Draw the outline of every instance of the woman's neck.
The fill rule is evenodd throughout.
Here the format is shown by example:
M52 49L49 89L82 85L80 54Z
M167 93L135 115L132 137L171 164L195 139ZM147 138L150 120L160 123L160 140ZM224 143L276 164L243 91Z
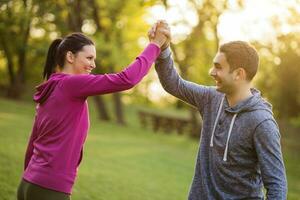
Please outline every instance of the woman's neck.
M60 72L66 74L75 74L73 68L70 66L66 64Z

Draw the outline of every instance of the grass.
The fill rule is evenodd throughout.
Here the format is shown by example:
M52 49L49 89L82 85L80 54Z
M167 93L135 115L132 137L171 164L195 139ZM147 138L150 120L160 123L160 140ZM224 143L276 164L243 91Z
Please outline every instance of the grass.
M194 171L194 163L198 146L198 142L185 136L180 136L173 134L168 135L160 133L156 134L149 130L142 130L139 125L136 113L137 108L133 107L126 108L128 127L120 127L113 123L109 123L99 122L96 118L96 114L91 106L90 110L91 118L91 126L84 150L84 157L80 167L78 177L75 184L72 197L73 200L145 200L181 200L186 199ZM15 102L1 99L0 100L0 200L10 200L15 199L16 190L22 174L24 154L28 138L31 130L34 113L34 105L30 103ZM284 133L282 138L284 157L288 175L289 189L288 199L295 200L299 198L300 194L300 172L299 170L300 158L298 154L300 148L297 142L299 138L295 132L289 130Z

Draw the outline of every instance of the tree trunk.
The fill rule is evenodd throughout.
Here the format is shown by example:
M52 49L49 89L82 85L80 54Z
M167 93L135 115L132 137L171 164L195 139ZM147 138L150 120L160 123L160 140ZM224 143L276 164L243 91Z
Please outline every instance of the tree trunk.
M25 74L26 64L26 55L30 30L31 22L31 20L28 15L24 21L25 25L22 27L24 31L22 37L21 44L18 49L17 55L18 61L18 68L17 73L13 81L8 90L8 97L16 99L20 98L24 92L26 76ZM24 1L24 6L27 6L27 1Z
M125 119L123 111L123 105L121 99L122 94L120 93L114 93L113 96L114 106L117 123L121 125L126 125ZM121 30L116 30L116 37L117 35L116 41L117 45L121 48L122 48L123 43L122 39ZM114 69L115 64L114 63L110 63L110 69L111 73L113 73L115 72ZM116 9L117 14L122 9L122 5L125 3L123 1ZM115 18L114 21L116 20Z
M68 14L69 29L72 31L76 31L80 33L83 22L81 14L82 4L81 6L82 1L80 0L76 0L74 1L69 3L68 5L71 9ZM108 121L111 119L110 118L107 107L104 100L102 96L95 96L93 97L97 110L99 119L106 121ZM94 1L91 1L95 7L93 8L96 9L98 7ZM74 13L77 13L75 16Z
M89 2L93 8L93 15L92 15L95 22L97 28L97 32L102 32L104 35L104 37L107 42L111 42L112 41L111 36L112 38L112 33L110 29L105 29L101 24L101 18L100 20L101 15L97 12L99 12L99 6L96 0L89 0ZM121 98L121 93L113 93L112 95L114 107L114 111L116 116L117 123L121 125L125 125L126 124L124 119L123 108ZM113 22L114 24L116 21L116 17L117 15L123 7L123 5L125 1L121 1L117 8L111 13L111 19ZM109 71L112 73L114 73L114 63L110 63L109 66ZM108 52L106 53L111 53L109 52ZM102 111L100 110L99 110L100 112Z
M104 99L101 95L96 96L92 97L94 98L94 102L95 102L98 114L100 120L109 121L111 120L110 117L106 104L105 100ZM102 71L98 61L96 61L96 66L99 66L97 70L98 70L98 73Z
M100 96L95 96L93 97L95 104L97 108L98 114L98 116L101 120L108 121L110 120L109 114L108 114L105 102L103 99L103 97L99 95Z
M97 95L99 96L94 96L94 101L96 105L99 118L99 119L107 121L110 121L111 120L110 117L106 104L105 100L104 99L101 95ZM97 70L98 70L98 73L102 71L98 61L96 61L96 66L99 66Z
M69 9L68 16L68 24L71 31L80 32L81 32L81 30L83 22L81 14L81 5L82 1L80 0L76 0L68 2L67 6L68 6L70 10Z
M4 39L4 35L0 35L1 43L3 48L7 63L8 74L10 85L14 85L13 84L15 80L15 75L13 69L14 68L13 59L12 55L7 45L6 41L7 41L5 37Z
M32 7L24 18L24 21L21 27L21 33L20 37L22 37L22 40L21 40L19 45L18 46L17 54L16 56L18 61L17 64L17 69L15 74L14 69L14 67L13 56L6 41L9 39L9 35L7 38L3 35L1 37L1 43L3 47L7 61L7 65L9 78L9 84L7 92L7 97L15 99L19 99L22 95L24 92L26 76L25 77L26 61L26 54L30 30L31 20L30 15L32 11ZM23 1L25 7L27 7L27 1Z
M113 93L112 96L113 98L114 110L116 118L118 124L122 125L126 125L125 119L124 118L123 107L121 99L121 93ZM112 74L114 72L114 68L112 63L111 62L109 69Z
M94 0L90 0L90 3L93 9L93 18L97 28L97 31L102 32L104 28L102 26L100 23L100 19L99 15L100 16L98 12L99 12L99 9L100 11L98 4L97 5L97 1Z
M22 84L25 84L25 79L26 81L25 75L25 71L27 63L26 62L26 55L28 43L29 36L31 23L30 19L27 19L25 27L25 31L23 36L22 45L19 49L18 54L18 70L17 77L18 81Z
M121 125L126 125L126 123L124 117L123 109L123 105L121 101L121 93L113 93L113 97L115 113L116 117L117 123Z
M106 104L102 96L95 96L94 99L97 109L99 118L102 120L109 121L110 119L110 118ZM93 0L89 0L89 2L91 5L93 9L93 18L97 28L97 32L101 32L103 31L103 27L101 26L100 21L99 8L97 1ZM98 66L98 69L101 73L101 65L97 60L96 62L96 66Z
M9 98L16 99L20 99L21 95L22 97L23 91L23 84L22 84L19 76L18 75L15 79L14 83L9 86L7 93L7 97Z

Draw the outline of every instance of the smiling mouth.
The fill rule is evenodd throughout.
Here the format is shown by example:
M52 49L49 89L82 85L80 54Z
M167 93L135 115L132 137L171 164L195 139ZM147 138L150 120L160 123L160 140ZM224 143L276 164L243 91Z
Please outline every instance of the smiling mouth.
M220 83L220 81L214 78L215 83Z
M94 68L87 68L84 70L88 73L91 73L93 69Z
M215 80L215 82L216 86L220 86L221 84L221 82L217 80Z

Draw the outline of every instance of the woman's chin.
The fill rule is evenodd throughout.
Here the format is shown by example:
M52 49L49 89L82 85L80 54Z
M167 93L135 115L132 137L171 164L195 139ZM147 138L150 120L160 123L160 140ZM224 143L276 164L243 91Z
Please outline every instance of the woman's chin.
M80 74L87 75L91 73L91 71L90 71L86 70L84 71Z

